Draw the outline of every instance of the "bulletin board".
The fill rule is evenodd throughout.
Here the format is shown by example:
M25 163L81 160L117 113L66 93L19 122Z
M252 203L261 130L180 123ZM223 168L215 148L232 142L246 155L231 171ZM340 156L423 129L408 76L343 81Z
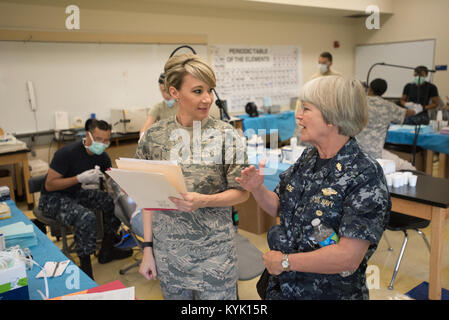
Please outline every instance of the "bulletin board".
M289 106L291 97L297 96L302 83L301 55L300 46L275 46L217 45L210 45L211 62L217 78L217 91L221 99L227 101L228 111L233 114L240 114L245 113L245 105L250 101L255 103L261 112L264 104L271 103L272 105Z

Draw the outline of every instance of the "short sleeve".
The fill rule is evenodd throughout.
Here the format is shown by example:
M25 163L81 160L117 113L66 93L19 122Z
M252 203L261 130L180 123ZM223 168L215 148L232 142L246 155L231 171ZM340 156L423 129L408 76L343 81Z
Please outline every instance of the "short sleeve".
M148 115L152 117L157 121L160 120L161 116L161 108L163 107L163 103L159 103L155 105L154 105L149 112Z
M234 189L245 190L234 179L241 176L241 171L248 167L248 159L245 147L237 131L233 128L230 130L225 130L225 134L231 134L227 139L231 139L232 137L233 145L231 154L228 149L224 146L223 149L225 153L224 156L225 161L224 166L227 184L227 189Z
M435 85L431 84L429 94L429 98L438 97L439 95L437 87Z
M149 131L151 130L147 130L143 136L141 138L138 143L138 144L134 158L139 159L144 159L151 160L150 155L149 141L151 140L150 132Z
M354 186L353 191L348 194L345 198L343 206L343 213L339 231L340 238L343 237L352 238L369 241L372 245L377 245L380 240L388 222L391 206L391 202L388 190L384 179L380 177L381 171L373 169L368 170L357 177Z
M281 195L285 189L286 181L289 181L289 178L292 174L294 167L294 165L292 165L286 170L280 173L279 178L279 182L278 184L273 191L280 199Z
M406 84L403 90L403 95L409 96L410 85L412 84L409 83L407 84Z
M390 111L391 122L394 123L398 124L402 124L405 118L406 113L406 109L398 106L393 103L391 103L389 104L390 108L389 107Z
M63 176L66 176L70 168L70 161L67 161L67 160L64 154L65 150L66 149L60 149L55 153L53 158L50 164L50 168L54 170Z

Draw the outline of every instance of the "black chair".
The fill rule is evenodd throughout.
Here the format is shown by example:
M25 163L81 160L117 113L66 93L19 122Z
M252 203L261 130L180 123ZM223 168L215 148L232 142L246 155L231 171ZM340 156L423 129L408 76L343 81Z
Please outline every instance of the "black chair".
M389 222L387 226L387 230L394 231L402 231L404 234L404 240L401 249L394 271L390 284L388 289L393 290L393 285L396 278L405 249L408 241L408 235L407 230L415 230L419 234L420 234L430 252L430 245L424 233L420 230L429 226L430 220L423 219L416 217L403 214L395 212L391 212ZM426 175L425 173L418 171L411 171L417 175ZM391 245L388 242L389 246L389 251L392 251Z
M67 235L72 234L71 228L63 226L60 222L47 216L36 206L33 209L33 213L37 220L42 223L46 225L50 226L51 232L57 239L62 238L62 251L65 255L71 259L71 255L74 251L75 245L75 241L68 245ZM40 192L41 191L46 179L46 175L41 175L43 176L32 177L28 180L29 192L32 193Z
M62 239L62 251L66 256L72 260L71 253L75 252L76 244L74 240L69 244L67 236L73 233L71 227L65 226L55 219L49 217L36 206L33 209L33 213L37 220L42 223L49 226L51 231L51 235L57 238L57 240ZM46 174L41 176L31 177L28 181L29 192L32 193L40 192L41 191L46 179ZM100 243L103 236L104 231L103 226L103 215L101 211L96 211L97 223L97 244Z
M137 245L140 253L143 254L143 244L141 240L139 240L138 235L133 231L131 223L131 218L133 214L136 210L136 204L130 201L129 202L129 197L125 194L120 192L116 199L114 199L115 205L115 209L114 213L117 218L126 226L130 235L134 241ZM132 268L139 267L142 259L134 257L135 261L134 263L124 268L119 270L119 274L123 275Z

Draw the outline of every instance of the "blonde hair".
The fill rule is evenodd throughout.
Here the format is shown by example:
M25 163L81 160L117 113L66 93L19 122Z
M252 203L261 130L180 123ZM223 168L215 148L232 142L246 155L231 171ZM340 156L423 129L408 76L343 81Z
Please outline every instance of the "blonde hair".
M194 54L189 53L185 54L174 55L167 61L164 67L164 71L165 77L164 81L165 89L168 93L171 86L178 90L181 88L184 77L186 74L190 74L196 78L206 83L211 88L215 88L216 84L216 77L211 67L201 58Z
M325 121L338 127L340 134L351 137L355 136L366 126L368 119L368 111L365 91L362 85L358 80L346 78L341 76L327 76L314 79L306 83L301 89L299 95L300 102L306 102L311 104L318 108L322 114Z

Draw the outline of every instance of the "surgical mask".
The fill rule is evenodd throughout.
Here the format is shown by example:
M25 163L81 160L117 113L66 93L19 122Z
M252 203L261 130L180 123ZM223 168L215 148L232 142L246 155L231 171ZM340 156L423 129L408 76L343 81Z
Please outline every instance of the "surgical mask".
M168 100L164 99L166 104L169 106L167 107L172 107L174 105L175 101L175 99L172 99Z
M325 74L328 70L328 66L325 64L318 64L318 68L321 74Z
M101 155L109 145L110 144L105 144L100 142L94 141L94 140L90 132L88 132L89 135L92 141L92 143L91 145L86 147L88 150L97 155Z
M419 85L423 84L426 80L425 77L420 77L416 76L415 78L414 76L413 82L418 85Z

